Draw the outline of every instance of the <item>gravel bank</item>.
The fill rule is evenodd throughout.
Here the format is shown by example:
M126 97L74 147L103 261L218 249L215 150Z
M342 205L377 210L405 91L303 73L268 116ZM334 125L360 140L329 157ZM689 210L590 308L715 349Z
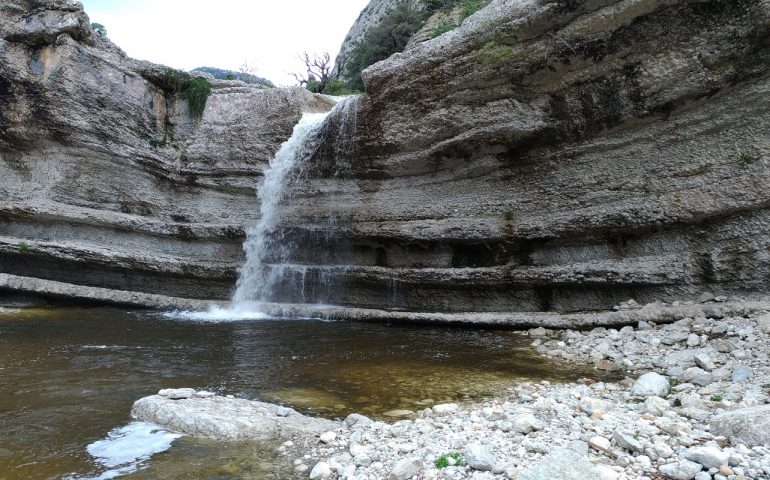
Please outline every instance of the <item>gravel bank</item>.
M599 369L625 370L627 378L619 383L603 383L588 379L573 384L525 383L512 387L506 397L474 405L439 404L416 413L415 418L390 424L351 414L343 426L324 434L310 445L287 442L280 449L285 455L294 457L297 471L315 479L520 479L644 479L723 480L770 479L770 313L718 318L685 318L667 326L646 322L620 329L597 328L590 331L550 331L540 327L521 334L532 336L532 346L544 355L576 362L592 362ZM635 308L633 302L620 308Z

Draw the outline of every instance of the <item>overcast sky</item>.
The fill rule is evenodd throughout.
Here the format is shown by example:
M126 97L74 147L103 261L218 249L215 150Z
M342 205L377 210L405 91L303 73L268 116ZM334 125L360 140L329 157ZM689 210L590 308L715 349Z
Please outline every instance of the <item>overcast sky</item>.
M255 74L268 78L279 85L295 84L291 72L303 72L302 63L296 58L305 51L312 53L329 52L334 59L345 36L362 9L368 4L368 0L214 0L81 0L92 22L102 23L106 27L109 38L130 56L186 70L204 66L223 68L238 71L245 61L256 70Z

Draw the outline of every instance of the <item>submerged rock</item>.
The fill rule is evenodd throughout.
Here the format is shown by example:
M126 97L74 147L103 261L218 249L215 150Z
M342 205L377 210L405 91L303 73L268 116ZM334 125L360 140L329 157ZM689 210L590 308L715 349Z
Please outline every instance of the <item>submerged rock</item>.
M134 417L140 420L153 423L171 431L182 433L197 437L203 437L229 441L260 440L298 436L322 434L340 427L340 423L324 419L305 416L291 409L264 402L218 396L173 399L167 396L153 395L137 400L134 404L131 412Z

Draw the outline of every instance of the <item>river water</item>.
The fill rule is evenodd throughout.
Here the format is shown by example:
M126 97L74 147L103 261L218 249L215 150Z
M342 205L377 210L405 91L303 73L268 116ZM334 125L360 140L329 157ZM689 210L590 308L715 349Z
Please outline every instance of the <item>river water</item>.
M435 403L481 398L503 393L520 379L573 380L593 373L581 368L544 361L527 348L525 340L507 331L499 331L304 320L258 320L213 323L197 321L163 313L102 308L38 308L18 310L0 309L0 480L112 478L183 479L208 478L295 479L290 459L282 459L275 451L276 445L250 442L227 445L172 435L147 424L133 423L129 414L133 401L164 388L190 387L289 405L303 412L337 419L355 411L386 420L385 412L395 409L419 410Z

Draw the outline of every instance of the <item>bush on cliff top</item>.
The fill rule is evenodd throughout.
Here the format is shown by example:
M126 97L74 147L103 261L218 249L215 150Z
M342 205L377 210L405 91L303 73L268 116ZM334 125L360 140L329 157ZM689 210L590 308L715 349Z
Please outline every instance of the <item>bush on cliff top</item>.
M402 0L391 12L386 15L380 23L370 29L362 40L354 49L351 56L351 60L344 68L345 75L350 81L348 89L363 91L363 82L361 76L361 72L370 65L388 58L395 53L402 52L411 38L422 28L428 18L435 13L440 11L448 13L457 7L461 7L460 22L485 6L489 0ZM434 30L433 37L457 27L460 23L446 22L441 29Z
M165 72L162 82L161 87L168 95L179 96L187 100L189 112L192 118L199 119L202 117L209 96L211 92L211 83L204 78L198 77L193 78L190 74L182 71L168 68Z

